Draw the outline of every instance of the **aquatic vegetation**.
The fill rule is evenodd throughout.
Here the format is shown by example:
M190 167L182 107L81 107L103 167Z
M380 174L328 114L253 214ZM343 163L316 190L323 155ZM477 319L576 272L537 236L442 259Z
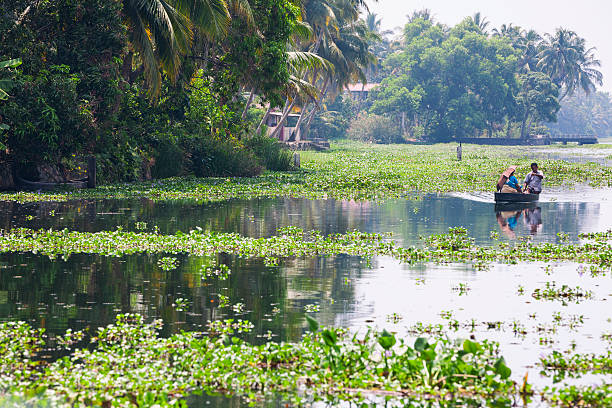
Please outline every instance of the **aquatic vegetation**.
M453 229L447 234L434 235L424 240L428 246L422 247L402 247L389 240L390 234L376 234L350 231L345 234L331 234L325 237L317 231L304 231L296 226L278 229L277 235L267 238L251 238L232 233L216 233L198 229L185 233L179 232L174 235L117 230L93 233L64 230L35 230L20 228L0 232L0 252L28 252L44 254L52 257L83 253L117 256L144 252L153 253L184 253L194 255L202 255L222 253L234 254L246 258L325 256L341 254L363 256L368 258L378 255L387 255L405 262L470 262L487 263L491 262L514 263L521 261L572 261L593 264L608 268L612 267L612 245L607 241L588 242L581 244L556 244L548 243L528 244L519 242L513 244L499 243L493 246L475 246L464 230ZM555 295L550 291L555 289L550 287L548 291L538 290L535 294L538 298L553 297L563 297L563 291Z
M467 283L459 283L459 284L451 289L456 292L457 292L459 296L462 296L467 294L471 289L468 285Z
M419 338L412 345L386 331L379 333L369 330L360 335L352 335L340 329L320 328L316 322L309 323L311 331L298 343L281 343L267 342L261 345L250 344L237 337L230 337L226 327L234 328L234 322L226 321L217 326L219 335L185 332L161 339L157 334L161 327L161 321L145 323L140 315L119 315L115 324L99 329L90 347L73 349L69 356L50 362L37 361L36 352L46 345L41 330L32 329L25 323L0 325L0 345L11 344L11 349L2 348L0 363L2 379L0 392L24 393L35 392L41 397L52 399L65 406L81 405L168 406L179 403L184 396L196 391L229 395L239 395L252 402L274 392L297 404L309 399L320 400L339 400L359 402L367 395L376 395L399 400L406 398L444 399L452 398L456 404L487 400L507 404L516 393L516 384L509 379L511 372L494 342ZM239 327L249 327L248 323L236 322Z
M251 332L254 327L253 323L247 320L237 319L238 320L230 319L223 320L207 321L207 327L210 335L219 335L221 334L232 335L236 333L246 333Z
M308 304L304 306L304 311L308 313L320 312L320 305L314 304Z
M456 144L441 144L428 146L400 145L385 146L351 142L339 142L328 152L302 152L302 170L295 172L270 172L254 178L174 178L144 182L103 186L96 189L58 192L30 193L0 193L0 201L61 201L86 198L149 198L153 200L181 200L188 199L202 202L221 201L236 198L248 199L260 197L288 196L292 197L376 200L409 196L413 193L435 193L457 191L494 191L495 182L508 163L507 149L493 146L464 145L463 161L457 161L454 152ZM546 175L546 186L567 186L576 183L587 183L594 187L612 187L612 168L597 163L572 163L567 161L546 159L540 161L540 167ZM519 173L528 171L532 159L530 151L512 160L519 166Z
M173 270L177 268L178 266L178 259L177 259L173 257L164 257L158 260L158 265L162 270L167 271Z
M214 263L211 265L203 265L200 271L200 274L203 280L205 280L211 277L216 277L222 281L228 279L231 274L231 270L228 265L222 264L218 264Z
M218 306L219 308L223 308L229 306L229 297L222 294L218 294L219 303Z
M245 308L245 304L240 302L233 304L231 308L235 313L239 314L243 313Z
M386 321L391 323L398 324L402 319L403 321L403 316L400 315L394 312L395 313L390 314L386 316Z
M579 376L586 373L597 374L612 374L612 350L609 349L606 354L599 355L591 353L582 354L571 351L564 353L555 350L550 354L541 358L539 362L543 369L541 373L548 376L552 374L555 382L559 382L565 378Z
M184 311L189 307L189 303L191 303L186 299L180 297L176 299L172 305L175 309L177 311Z
M598 240L612 240L612 229L608 230L604 232L588 233L581 233L579 234L579 238L583 239Z
M579 303L580 301L592 298L593 292L589 290L585 290L579 287L572 288L565 284L560 287L556 287L556 282L546 282L545 287L543 288L536 288L532 294L532 297L538 300L560 300L564 302L574 302Z
M542 399L554 406L568 408L578 407L603 408L612 406L612 384L601 384L603 385L590 387L584 386L576 386L572 385L561 388L555 387L547 387L542 395Z

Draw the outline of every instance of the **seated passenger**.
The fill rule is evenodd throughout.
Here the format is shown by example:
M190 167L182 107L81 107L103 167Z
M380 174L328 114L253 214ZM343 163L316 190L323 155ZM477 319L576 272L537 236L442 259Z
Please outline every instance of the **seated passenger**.
M510 166L502 175L499 180L497 186L498 191L505 193L523 193L517 179L514 175L517 166Z

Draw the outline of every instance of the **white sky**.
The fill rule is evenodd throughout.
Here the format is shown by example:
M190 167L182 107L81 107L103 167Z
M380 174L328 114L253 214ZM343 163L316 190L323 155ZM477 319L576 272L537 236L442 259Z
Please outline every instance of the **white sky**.
M597 47L596 54L602 65L600 69L604 76L604 90L612 93L612 4L612 0L455 0L380 0L377 4L373 0L369 0L368 4L371 12L376 13L382 20L383 29L390 29L405 25L408 14L415 10L430 9L436 20L449 25L453 25L478 11L491 23L490 28L510 23L528 29L533 28L541 34L545 32L553 33L558 26L576 31L578 35L586 39L587 45Z

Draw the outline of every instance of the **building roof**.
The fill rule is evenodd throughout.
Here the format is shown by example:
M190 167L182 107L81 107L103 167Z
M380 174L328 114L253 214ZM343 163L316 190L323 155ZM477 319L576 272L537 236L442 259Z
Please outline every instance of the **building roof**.
M376 83L369 83L365 84L359 83L357 84L350 84L345 88L350 92L368 92L372 90L374 88L380 84Z

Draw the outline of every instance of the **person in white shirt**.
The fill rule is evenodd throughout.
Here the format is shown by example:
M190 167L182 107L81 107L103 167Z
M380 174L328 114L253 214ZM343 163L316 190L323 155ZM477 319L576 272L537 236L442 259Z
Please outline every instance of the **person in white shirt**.
M538 170L538 166L537 163L532 163L531 166L532 172L527 174L524 181L524 189L523 189L525 193L536 194L540 194L542 190L542 180L545 178L542 172Z

